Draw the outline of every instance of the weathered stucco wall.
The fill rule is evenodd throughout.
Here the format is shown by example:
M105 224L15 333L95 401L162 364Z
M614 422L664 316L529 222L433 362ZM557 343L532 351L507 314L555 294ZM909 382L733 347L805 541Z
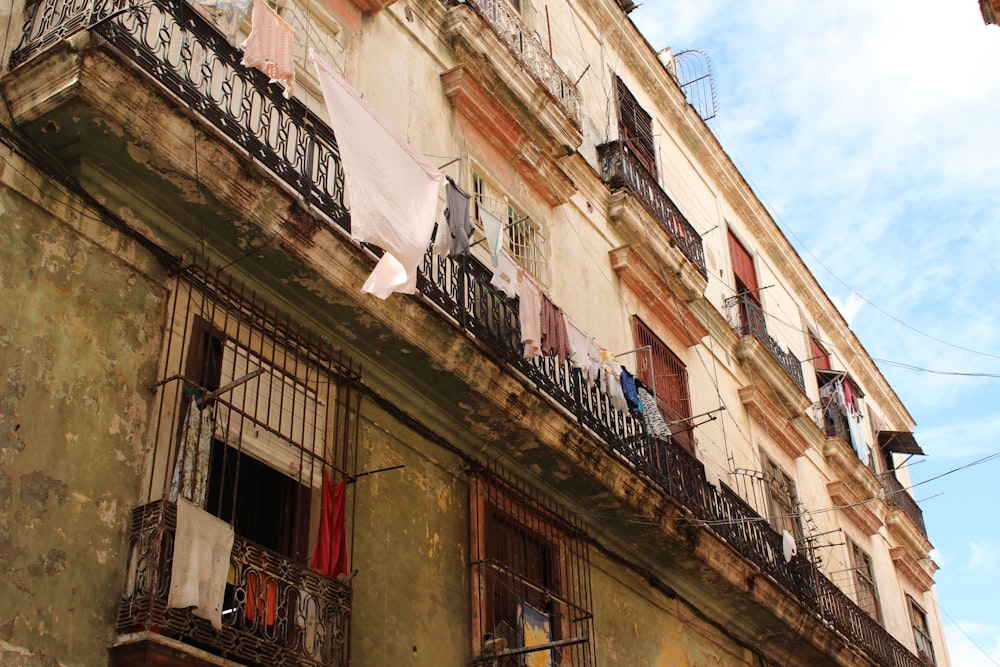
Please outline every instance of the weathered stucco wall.
M440 447L427 442L367 402L360 431L359 471L376 470L403 464L404 468L362 477L353 485L355 508L353 567L360 571L354 580L355 603L352 612L352 662L357 665L462 665L468 660L471 643L469 639L470 597L468 571L469 491L459 458Z
M144 388L152 381L159 347L162 291L156 284L58 218L63 216L84 228L93 222L74 208L65 192L39 198L50 210L42 209L10 188L0 191L0 504L0 664L49 665L54 659L64 664L105 665L125 558L125 521L137 495L149 394ZM9 168L4 174L6 183L38 198L39 190L19 177L31 170L22 165L13 185ZM115 245L115 234L101 230L104 245ZM3 156L9 165L17 158Z

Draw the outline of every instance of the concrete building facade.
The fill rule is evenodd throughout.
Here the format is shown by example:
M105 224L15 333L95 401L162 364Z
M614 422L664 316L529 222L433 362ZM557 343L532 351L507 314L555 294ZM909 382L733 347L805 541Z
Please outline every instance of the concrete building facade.
M911 415L717 141L677 60L699 56L651 49L620 2L289 0L272 6L294 31L295 91L290 98L262 72L240 63L250 21L215 3L36 0L9 15L1 88L6 105L0 130L0 373L0 662L18 665L894 665L949 665L935 599L931 546L903 464L920 451ZM425 254L413 293L377 298L360 290L382 251L351 236L351 187L310 53L330 64L396 132L468 194L473 246L456 256ZM566 324L577 344L570 359L550 329L545 354L524 358L530 290ZM484 233L496 221L520 291L501 284ZM179 604L185 593L217 590L216 603Z

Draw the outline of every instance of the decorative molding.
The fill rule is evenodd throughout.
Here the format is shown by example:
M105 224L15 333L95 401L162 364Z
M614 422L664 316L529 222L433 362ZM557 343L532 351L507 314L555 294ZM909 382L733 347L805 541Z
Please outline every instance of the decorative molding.
M736 357L741 362L750 366L756 384L766 386L775 403L788 418L796 418L812 403L801 388L774 356L774 354L753 335L740 336L740 341L735 350Z
M920 531L913 523L903 510L897 507L890 506L885 518L885 524L889 530L892 537L900 544L907 549L912 556L917 560L928 558L933 545Z
M445 93L458 113L463 115L504 155L513 163L524 181L544 197L548 204L553 206L566 203L576 191L575 183L558 167L556 162L534 139L519 121L514 118L496 96L485 89L467 67L461 65L443 73L441 78Z
M889 548L890 555L898 571L902 574L918 588L922 593L930 590L934 583L932 573L928 572L904 547L900 546ZM930 562L933 567L933 561L928 561Z
M827 489L834 504L841 506L837 508L868 535L875 535L883 525L878 516L864 505L864 499L858 498L844 482L838 480L827 484Z
M620 234L636 257L641 258L651 273L667 286L678 300L686 304L703 299L707 284L707 280L696 267L672 241L663 226L651 216L638 199L623 189L612 193L608 203L608 214L613 229Z
M668 281L655 272L631 246L622 246L609 252L612 267L623 283L631 289L686 346L693 346L708 334L707 329L677 296Z
M739 396L748 413L763 425L769 437L781 447L791 458L797 458L804 455L809 446L809 442L805 438L792 423L789 417L784 414L782 409L776 404L756 385L748 385L739 389Z

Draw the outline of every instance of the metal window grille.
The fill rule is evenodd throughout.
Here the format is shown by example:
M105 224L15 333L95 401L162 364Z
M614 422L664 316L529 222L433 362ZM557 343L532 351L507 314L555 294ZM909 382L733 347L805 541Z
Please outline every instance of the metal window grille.
M317 539L324 476L343 481L355 472L360 373L341 353L268 309L250 288L206 271L189 267L179 272L168 301L160 380L152 386L156 393L147 460L146 504L133 508L125 578L116 627L121 634L148 629L246 665L349 665L350 585L307 567L309 548ZM219 630L186 609L168 608L179 501L183 496L232 525L235 532ZM346 525L354 526L350 505L345 503ZM343 534L349 554L351 537Z
M772 527L779 533L786 529L800 544L803 538L803 530L800 515L800 504L798 500L795 482L770 458L765 457L763 461L765 481L768 494L769 511L768 516Z
M588 545L582 526L575 517L515 479L502 469L497 466L472 470L472 558L474 665L515 665L528 664L591 667L595 664L591 643L592 623Z
M505 247L515 260L538 281L545 282L546 278L545 238L540 228L519 208L510 201L509 196L480 175L473 173L473 217L475 225L482 231L483 226L479 210L486 210L501 220L504 225L503 243Z

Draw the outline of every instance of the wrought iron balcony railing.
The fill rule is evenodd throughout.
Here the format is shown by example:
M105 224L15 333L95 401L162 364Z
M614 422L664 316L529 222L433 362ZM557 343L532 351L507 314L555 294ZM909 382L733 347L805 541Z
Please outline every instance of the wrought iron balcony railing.
M727 298L725 303L731 325L736 333L740 336L752 336L760 342L769 352L801 389L805 392L805 382L800 361L791 351L783 349L781 345L767 332L764 313L760 306L753 301L747 294L739 294L732 297Z
M70 35L88 28L98 34L118 52L153 78L163 89L178 98L262 164L306 201L318 208L341 227L349 228L348 214L343 204L344 173L333 131L296 99L286 99L261 71L240 65L242 55L217 30L182 0L96 0L89 2L74 0L37 0L26 7L27 18L21 43L11 56L11 68L26 62Z
M881 479L886 491L885 499L887 503L900 509L911 521L918 530L927 538L927 533L921 509L908 491L896 477L893 471L881 474Z
M577 87L556 63L535 32L527 27L513 8L504 0L464 0L490 27L524 69L550 94L564 114L579 129L582 123L581 108L581 96Z
M595 387L588 387L580 371L555 358L523 360L518 335L520 328L517 303L489 284L490 272L474 259L437 258L427 253L418 282L418 290L484 344L484 350L512 366L604 440L619 458L653 483L664 494L675 499L746 558L761 569L878 663L890 667L921 667L924 663L883 628L801 554L787 563L783 559L782 538L765 519L728 487L718 490L707 483L703 465L676 443L645 437L641 423L612 407L608 398Z
M623 147L622 142L616 140L598 146L602 178L605 183L613 189L623 188L635 195L646 209L665 229L684 255L695 265L703 276L707 276L707 270L702 239L689 222L645 167Z
M179 640L225 658L252 665L329 665L345 667L349 664L348 643L352 593L349 587L239 537L235 538L230 563L230 580L227 585L221 630L215 630L209 621L193 616L188 609L167 609L176 525L176 505L165 501L158 501L133 509L129 529L128 569L117 619L117 631L121 634L148 631Z

